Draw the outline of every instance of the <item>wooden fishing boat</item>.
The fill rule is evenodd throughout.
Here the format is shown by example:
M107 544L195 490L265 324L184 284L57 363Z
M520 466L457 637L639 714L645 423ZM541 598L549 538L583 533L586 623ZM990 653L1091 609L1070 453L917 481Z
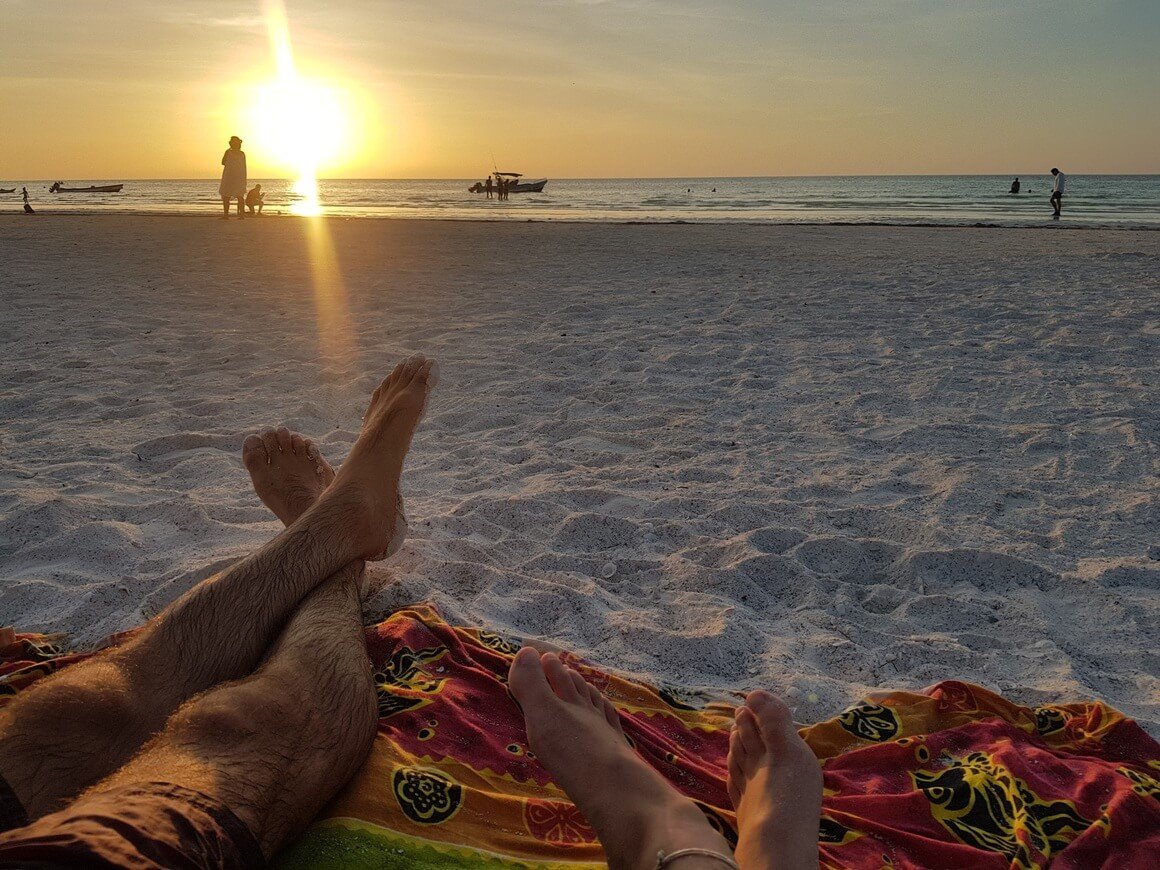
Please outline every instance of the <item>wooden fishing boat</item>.
M500 176L509 179L508 193L517 193L542 192L548 180L547 178L527 182L517 180L522 178L522 174L510 172L494 172L493 177L493 190L498 189L498 180ZM468 189L470 193L486 192L486 184L482 182L477 182Z
M104 185L100 186L92 185L88 187L80 188L65 187L59 182L55 182L49 189L50 192L57 193L94 193L98 192L107 193L113 193L120 192L125 185L121 184Z
M9 189L0 189L0 193L14 193L16 189L17 188L13 188Z

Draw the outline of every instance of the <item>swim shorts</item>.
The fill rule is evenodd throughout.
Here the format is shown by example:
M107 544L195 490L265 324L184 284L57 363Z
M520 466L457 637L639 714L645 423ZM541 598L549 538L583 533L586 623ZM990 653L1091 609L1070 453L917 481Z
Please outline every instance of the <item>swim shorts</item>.
M29 822L26 812L21 802L8 783L4 778L0 776L0 836L10 830L26 826Z
M245 824L227 806L198 791L172 784L156 782L115 788L86 797L82 806L70 807L26 825L0 833L0 868L40 868L44 870L63 870L67 868L131 868L141 870L241 870L264 867L266 863L257 840ZM0 803L5 793L14 800L21 816L25 813L6 783L0 793Z

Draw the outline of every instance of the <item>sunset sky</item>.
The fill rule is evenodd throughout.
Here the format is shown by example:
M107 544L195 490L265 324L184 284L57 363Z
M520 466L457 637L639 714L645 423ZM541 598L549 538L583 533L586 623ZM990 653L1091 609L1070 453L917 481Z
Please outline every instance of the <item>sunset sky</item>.
M1016 172L1061 165L1073 172L1159 172L1160 157L1160 4L1155 0L810 0L507 0L286 0L297 70L334 98L326 127L342 137L320 174L333 177L477 177L498 163L539 176L568 177ZM257 104L275 72L260 0L117 0L0 0L0 100L5 125L0 140L0 179L217 177L226 140L234 132L245 138L251 177L284 174L285 160Z

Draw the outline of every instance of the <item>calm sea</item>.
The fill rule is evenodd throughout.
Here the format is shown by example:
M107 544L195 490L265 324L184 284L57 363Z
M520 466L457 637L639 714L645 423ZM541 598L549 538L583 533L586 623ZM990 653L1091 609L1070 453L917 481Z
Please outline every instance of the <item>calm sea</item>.
M334 216L490 220L808 223L906 223L1034 225L1050 222L1050 176L1046 174L1021 174L1022 194L1008 194L1012 176L879 176L635 179L550 179L542 194L513 194L505 203L467 192L470 180L326 180L319 182L323 212ZM28 186L35 207L45 212L215 213L220 207L216 180L66 179L67 186L124 182L126 188L118 194L50 194L49 181L0 180L0 188ZM1067 225L1160 228L1160 175L1071 175L1068 179L1063 221ZM267 214L289 214L296 198L288 181L256 178L267 192ZM19 193L0 195L4 208L20 209Z

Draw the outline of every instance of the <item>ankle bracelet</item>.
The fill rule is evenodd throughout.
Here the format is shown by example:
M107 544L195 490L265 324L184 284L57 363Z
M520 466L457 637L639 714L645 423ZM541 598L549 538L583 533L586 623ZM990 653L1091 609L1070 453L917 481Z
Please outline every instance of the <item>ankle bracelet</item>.
M685 848L667 854L662 850L658 851L657 856L656 870L662 870L681 858L694 856L707 858L719 862L731 870L740 870L739 866L733 858L711 850L700 848Z

